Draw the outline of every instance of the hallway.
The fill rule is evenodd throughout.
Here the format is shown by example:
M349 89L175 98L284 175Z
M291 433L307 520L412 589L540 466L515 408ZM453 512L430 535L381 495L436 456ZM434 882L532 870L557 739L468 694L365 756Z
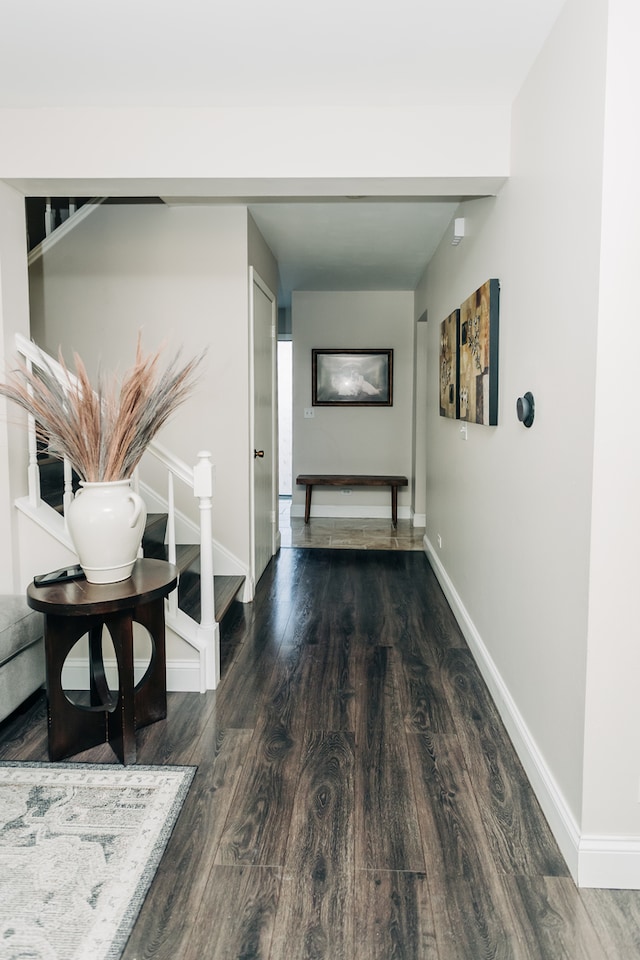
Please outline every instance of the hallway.
M124 954L128 960L438 960L640 960L640 892L576 890L476 666L424 555L416 551L282 549L261 579L254 604L236 607L223 638L223 679L215 694L170 693L168 718L138 732L139 764L197 764L195 780ZM46 761L46 711L42 695L25 714L0 727L0 759ZM74 761L116 762L107 745L77 756Z

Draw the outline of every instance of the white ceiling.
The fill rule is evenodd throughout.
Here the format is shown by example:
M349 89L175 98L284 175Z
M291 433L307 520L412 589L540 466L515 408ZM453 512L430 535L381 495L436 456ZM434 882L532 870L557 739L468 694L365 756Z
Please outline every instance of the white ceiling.
M321 3L297 0L112 0L100 3L83 0L0 0L0 106L138 105L157 106L330 105L510 104L562 6L563 0L325 0Z
M371 203L364 201L347 201L340 203L312 203L252 204L249 209L258 227L278 260L281 284L280 299L286 303L288 292L294 290L411 290L415 288L426 264L430 260L456 209L456 202Z
M83 0L0 0L0 107L269 106L348 106L511 105L565 0L346 0L325 0L320 4L291 0L117 0L99 4ZM347 201L255 203L249 209L280 262L283 289L411 289L418 279L454 214L454 196L433 202Z

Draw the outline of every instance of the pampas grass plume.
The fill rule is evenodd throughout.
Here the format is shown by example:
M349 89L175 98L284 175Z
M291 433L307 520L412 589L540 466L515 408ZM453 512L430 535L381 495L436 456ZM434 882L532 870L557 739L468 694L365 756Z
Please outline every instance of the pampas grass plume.
M63 375L56 374L46 354L40 350L39 365L31 371L22 359L0 387L0 394L18 405L34 418L37 437L55 456L67 458L81 479L90 482L102 482L129 479L154 436L193 390L204 353L183 364L178 353L161 373L160 366L161 349L145 357L138 335L135 363L120 380L114 376L108 379L100 374L94 391L82 359L74 353L75 377L70 373L61 354L58 359Z

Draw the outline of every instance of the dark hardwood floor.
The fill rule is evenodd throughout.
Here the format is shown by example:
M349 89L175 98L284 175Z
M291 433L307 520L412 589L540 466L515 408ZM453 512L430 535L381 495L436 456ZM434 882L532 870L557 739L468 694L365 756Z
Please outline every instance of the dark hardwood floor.
M138 732L138 763L199 765L196 777L122 960L486 960L632 960L640 957L640 892L576 890L491 699L424 555L417 552L282 550L262 578L253 605L235 605L223 633L223 679L215 694L169 694L169 718ZM46 760L46 715L43 695L0 728L0 759ZM107 745L78 756L77 761L116 762Z

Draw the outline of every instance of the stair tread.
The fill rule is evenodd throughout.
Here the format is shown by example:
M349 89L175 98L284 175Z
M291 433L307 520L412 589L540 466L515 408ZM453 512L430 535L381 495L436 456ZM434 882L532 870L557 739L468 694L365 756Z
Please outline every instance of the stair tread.
M178 544L176 547L176 565L182 574L199 559L200 551L199 545L195 544ZM149 558L167 560L168 558L168 548L165 543L149 542L145 539L143 542L143 548L144 556Z
M232 603L236 598L245 581L245 577L241 575L233 576L214 575L215 607L215 619L219 623L224 617Z
M176 566L183 572L189 568L200 556L200 546L197 544L180 544L176 546Z
M145 529L145 535L149 529L155 526L165 526L167 521L167 513L148 513L147 515Z
M200 621L200 581L199 566L200 548L198 544L177 544L176 549L176 564L180 570L179 595L179 607L196 621ZM245 582L245 577L241 575L214 575L215 620L220 623ZM149 524L149 516L143 544L145 556L157 559L167 559L168 549L166 544L146 538ZM151 514L151 524L157 517L161 518L165 515L155 515Z
M214 580L215 610L214 616L217 623L222 620L245 582L245 576L215 575ZM181 578L181 583L179 587L179 608L199 623L201 614L200 599L200 577L196 574L189 583L185 578Z

